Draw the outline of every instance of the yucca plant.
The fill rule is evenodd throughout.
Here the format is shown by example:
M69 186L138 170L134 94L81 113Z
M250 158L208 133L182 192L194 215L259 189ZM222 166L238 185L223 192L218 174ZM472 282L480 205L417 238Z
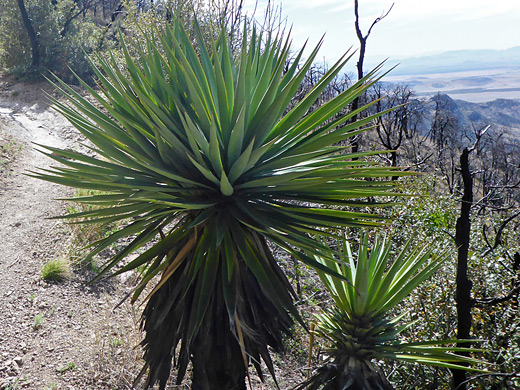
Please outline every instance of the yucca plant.
M441 252L425 245L412 245L413 237L397 253L393 252L391 242L377 235L372 245L365 234L361 240L356 257L346 239L338 242L339 260L316 257L317 261L345 277L340 279L318 269L319 275L334 302L334 306L318 316L316 332L329 343L326 362L300 389L314 390L318 389L329 390L380 390L394 389L376 364L386 359L467 370L484 371L470 365L484 362L457 353L469 354L483 351L454 345L462 340L404 341L403 332L413 327L414 323L399 324L407 313L392 316L392 310L404 301L409 294L436 271L448 257L448 251Z
M374 197L392 194L393 183L377 179L400 174L391 168L379 167L362 158L372 153L350 154L336 143L361 132L374 116L352 123L352 117L366 108L341 116L340 112L376 80L376 70L319 108L309 110L328 83L340 72L350 55L343 56L296 106L291 102L318 51L321 42L301 64L303 48L292 63L288 63L289 40L244 29L241 51L232 54L226 29L207 47L197 26L198 41L193 45L180 22L148 32L148 40L133 46L139 60L134 61L123 39L126 71L119 70L113 58L97 58L98 91L82 83L95 100L95 104L58 80L56 85L68 100L68 105L54 99L54 106L89 140L95 156L48 147L45 153L62 165L33 174L38 178L65 185L109 192L71 200L97 206L91 210L64 216L85 223L125 221L121 229L92 245L91 257L126 236L126 246L104 265L97 278L146 267L131 299L136 300L150 282L153 286L146 293L142 324L147 336L143 340L145 365L141 374L148 372L147 384L165 388L174 358L178 383L184 379L190 360L193 366L192 389L243 389L249 361L254 365L262 378L261 360L275 376L269 350L281 351L283 333L289 333L293 318L302 321L293 303L294 291L274 257L268 241L285 250L305 264L333 273L309 254L332 258L330 251L317 237L344 226L375 226L382 220L376 215L346 209L351 206L375 206ZM141 250L131 262L121 263L128 254Z

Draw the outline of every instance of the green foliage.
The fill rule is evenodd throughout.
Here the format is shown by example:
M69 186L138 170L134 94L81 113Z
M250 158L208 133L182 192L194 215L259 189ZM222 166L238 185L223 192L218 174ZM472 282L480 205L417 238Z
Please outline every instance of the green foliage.
M356 257L346 239L338 243L340 258L335 260L316 258L328 267L336 270L345 280L341 280L319 270L318 274L334 300L335 305L317 317L317 334L328 340L331 346L325 351L329 357L325 365L321 367L309 382L304 384L301 388L314 389L335 389L339 388L354 389L392 388L378 369L374 366L374 362L388 359L451 368L480 371L465 364L482 363L475 359L457 354L478 351L474 349L449 346L456 340L412 341L403 341L403 332L414 327L414 321L400 326L404 314L392 316L393 309L402 303L406 297L437 270L447 258L448 252L436 253L431 249L421 245L412 246L412 238L398 252L394 253L390 243L377 236L372 244L365 236L360 243Z
M48 281L52 281L59 282L65 280L70 272L69 265L67 261L61 258L57 258L47 262L43 267L41 272L43 280Z
M452 195L447 195L439 192L437 180L433 175L426 174L421 176L406 178L402 184L404 188L412 189L413 195L407 201L406 208L395 208L390 212L396 212L395 219L392 224L392 228L403 234L404 238L396 237L399 242L405 241L410 231L422 238L428 237L431 240L436 242L443 241L449 242L450 238L448 233L453 235L458 211L460 207L456 198Z
M107 237L119 228L117 223L95 223L81 224L79 219L69 219L69 225L72 237L67 255L72 261L72 266L81 269L89 269L96 274L100 270L96 260L92 257L85 257L89 250L89 246L98 241ZM69 215L76 214L88 211L93 211L101 206L88 204L81 202L71 202L67 204L66 210ZM88 197L96 195L103 195L107 193L99 191L82 189L78 189L74 192L76 198Z
M43 324L44 320L44 316L42 312L34 317L33 324L33 329L35 330L39 330Z
M301 321L293 302L294 292L267 245L268 239L305 264L334 273L309 255L318 253L325 258L333 258L330 249L312 236L327 235L339 226L378 226L382 218L374 214L350 211L347 206L378 206L373 197L391 195L395 183L378 178L405 174L394 169L378 167L363 159L375 152L352 154L336 143L364 131L358 129L378 115L349 123L356 111L336 119L336 115L375 81L375 71L307 116L308 111L327 84L336 76L350 56L344 56L296 106L285 112L317 53L319 45L301 65L302 51L288 69L289 41L280 41L274 36L245 31L239 54L234 56L226 29L209 45L196 25L197 49L178 20L173 27L162 26L147 33L145 41L131 47L139 55L136 63L127 44L123 44L127 74L120 72L117 61L98 57L99 68L93 68L100 82L101 94L83 84L97 101L96 106L59 80L59 87L69 101L69 106L54 99L55 108L69 119L83 135L91 141L100 158L48 147L47 155L65 166L33 174L38 178L75 187L108 192L71 199L94 207L65 217L87 224L127 221L119 230L93 244L89 258L126 236L131 240L104 266L99 275L116 274L148 265L133 295L134 301L156 275L163 275L148 296L149 300L144 315L146 369L150 368L149 385L158 382L163 389L169 376L172 353L181 341L177 362L179 367L178 380L182 380L191 355L195 370L211 361L223 365L223 370L236 369L243 382L247 355L261 374L260 359L274 375L268 345L276 351L281 349L281 334L290 332L291 315ZM124 257L141 248L145 249L137 258L113 272Z
M58 0L54 6L51 1L41 0L25 0L26 9L37 35L41 59L41 67L37 69L30 69L31 61L31 49L29 39L21 20L20 12L16 0L4 0L0 9L0 61L0 67L16 74L25 75L25 79L33 77L38 78L48 70L71 82L73 78L68 66L72 67L79 74L87 80L93 75L85 54L100 48L99 45L104 29L94 23L87 12L84 16L75 16L78 10L75 0Z
M10 69L31 60L26 58L26 53L30 53L30 49L27 35L24 31L19 9L16 1L12 0L5 0L0 8L0 18L1 22L0 33L0 67Z
M77 369L77 367L75 363L71 362L67 363L67 364L60 367L56 368L56 372L60 373L64 373L68 371L73 371Z
M112 348L116 348L122 345L123 343L124 342L120 339L118 338L114 338L110 340L110 345Z
M51 384L50 385L45 387L45 390L56 390L57 388L57 386L55 382L51 382Z
M21 145L9 137L4 136L1 132L1 126L0 129L0 175L4 174L8 170L8 166L15 157L17 153L21 150Z

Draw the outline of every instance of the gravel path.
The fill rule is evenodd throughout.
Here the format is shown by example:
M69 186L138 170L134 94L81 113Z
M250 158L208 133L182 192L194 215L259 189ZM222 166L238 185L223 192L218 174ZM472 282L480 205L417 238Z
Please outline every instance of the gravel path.
M89 270L75 270L70 278L63 283L49 283L42 280L41 271L45 263L56 258L67 258L74 245L72 230L62 221L48 218L66 213L66 203L57 199L69 196L73 193L64 187L32 178L23 174L31 170L48 167L54 162L37 151L33 143L82 150L82 136L46 104L42 88L53 93L47 84L24 84L0 77L0 143L6 139L11 140L19 150L7 167L0 174L0 390L30 389L39 390L119 390L134 389L132 382L142 365L140 348L136 348L142 337L138 327L140 308L135 308L126 303L116 309L115 307L132 287L134 277L125 275L119 278L90 285L86 283L95 275ZM278 381L282 389L290 389L303 379L302 365L274 356ZM269 375L263 384L251 369L251 385L254 390L274 389L275 385ZM188 385L176 386L172 384L167 389L188 390ZM303 348L295 343L296 350Z
M71 230L61 221L47 218L65 213L65 203L56 199L71 195L66 188L29 177L22 173L31 170L48 167L52 161L37 151L31 142L60 147L78 148L81 137L71 126L44 103L41 90L44 85L17 84L0 78L0 132L11 139L20 150L16 153L14 160L0 178L0 389L129 389L131 378L138 372L140 351L132 348L139 342L140 336L136 328L136 316L129 305L113 310L129 286L119 280L88 286L86 282L90 276L86 271L76 272L64 283L54 284L41 281L41 270L45 262L67 254L71 244Z

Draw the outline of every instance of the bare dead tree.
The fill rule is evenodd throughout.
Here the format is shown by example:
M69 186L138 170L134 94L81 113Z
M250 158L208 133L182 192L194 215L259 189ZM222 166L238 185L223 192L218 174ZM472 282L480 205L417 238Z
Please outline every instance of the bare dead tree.
M477 148L480 141L489 128L489 126L476 134L476 139L474 145L468 148L464 148L460 156L460 168L463 184L463 195L461 201L461 208L460 215L456 223L456 227L455 242L458 248L457 261L456 288L457 334L457 339L471 339L471 334L472 317L471 310L473 305L473 301L471 295L471 291L473 284L468 275L468 259L470 244L471 222L470 218L471 214L471 208L473 204L473 177L470 169L469 154ZM452 369L453 383L453 389L466 390L466 371L458 369Z
M472 319L471 310L472 306L471 291L473 283L468 276L468 256L470 241L470 232L471 228L470 217L470 212L473 201L473 180L470 169L469 160L470 149L464 148L460 158L461 173L464 185L464 193L461 202L461 212L456 224L456 232L455 241L458 248L457 263L456 286L457 333L457 339L469 339L470 335ZM452 369L453 383L453 389L466 390L466 372L458 369Z
M410 117L413 113L408 104L412 96L412 92L407 86L401 85L385 85L378 83L372 89L371 100L377 100L376 109L379 112L392 108L396 108L384 115L379 116L375 121L375 127L379 140L384 148L390 151L390 165L396 168L398 157L398 150L401 146L408 131Z
M464 134L462 127L457 118L453 113L450 106L453 102L445 95L437 94L432 100L435 106L432 123L428 135L435 148L436 154L435 163L435 167L442 175L449 190L450 194L454 193L457 186L457 182L458 177L457 170L457 164L459 157L460 150L463 145L462 138Z
M357 72L357 79L359 80L363 78L364 74L364 68L363 70L367 40L371 33L374 26L382 20L389 14L393 7L394 2L386 12L385 11L377 18L373 21L366 34L362 33L360 25L359 8L359 0L354 0L355 28L358 39L360 44L358 60L356 64ZM357 137L355 137L351 140L352 152L357 152L359 148L359 141ZM352 103L352 112L358 109L360 105L360 97L357 97ZM357 121L357 115L353 115L352 122Z
M358 80L363 79L363 68L366 49L366 42L372 31L373 27L387 16L388 16L394 5L393 2L387 12L383 11L381 15L373 21L365 36L362 32L360 27L359 8L358 0L354 0L355 26L357 36L360 43L360 48L358 60L357 64L356 64Z

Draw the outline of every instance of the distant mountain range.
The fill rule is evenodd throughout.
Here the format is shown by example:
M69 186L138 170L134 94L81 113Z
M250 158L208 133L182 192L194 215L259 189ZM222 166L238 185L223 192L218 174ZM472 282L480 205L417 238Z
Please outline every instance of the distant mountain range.
M478 103L491 101L497 99L513 99L520 100L520 46L504 50L469 50L451 51L436 55L388 61L386 68L399 64L384 80L388 82L408 85L417 96L429 97L439 93L446 94L453 98ZM371 67L367 65L367 70Z
M507 99L497 99L491 102L479 103L473 103L461 100L453 99L446 95L440 95L437 97L442 102L442 106L447 110L455 117L462 128L470 129L474 127L478 128L490 125L493 131L500 133L505 131L511 137L518 140L520 139L520 101ZM422 130L428 129L432 122L435 109L435 103L433 98L425 101L426 115L423 120L426 127Z
M504 50L468 50L450 51L439 54L426 56L406 58L399 60L388 60L388 66L399 65L392 72L393 76L404 75L417 75L437 73L443 73L480 70L502 69L520 67L520 46Z

